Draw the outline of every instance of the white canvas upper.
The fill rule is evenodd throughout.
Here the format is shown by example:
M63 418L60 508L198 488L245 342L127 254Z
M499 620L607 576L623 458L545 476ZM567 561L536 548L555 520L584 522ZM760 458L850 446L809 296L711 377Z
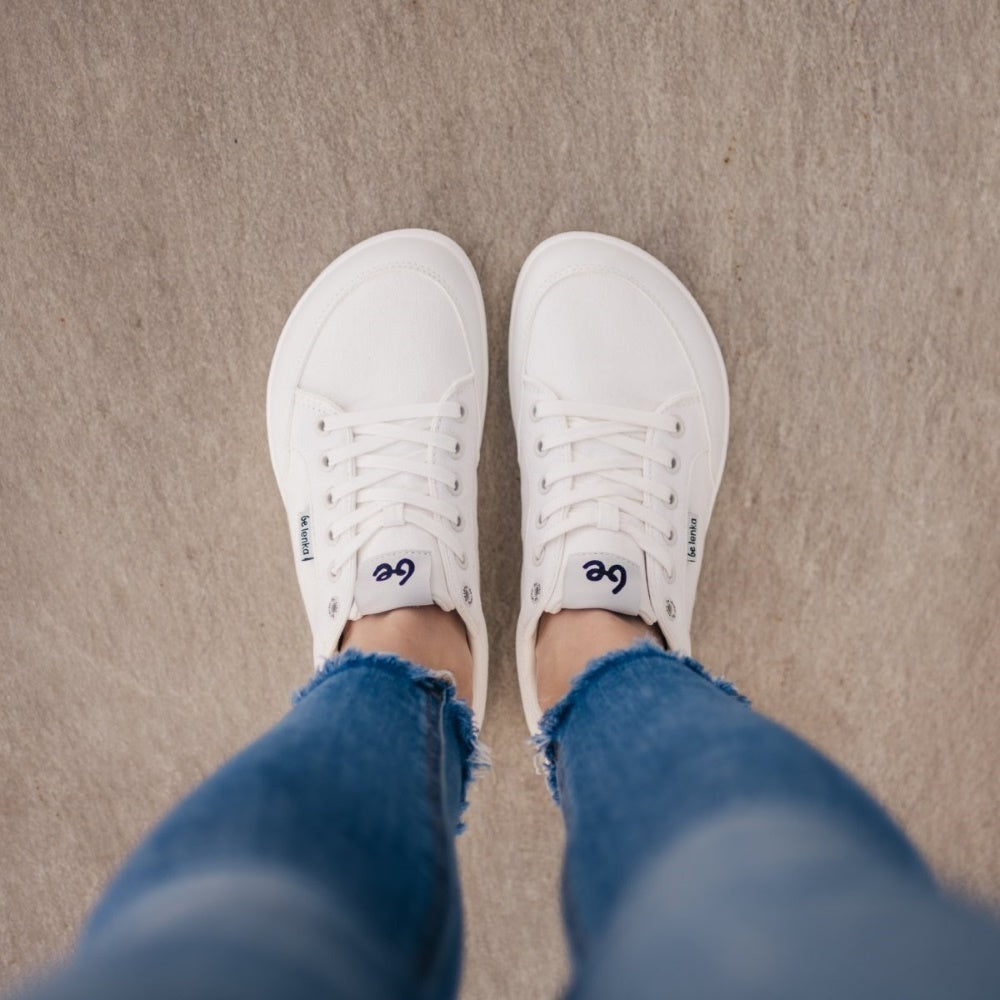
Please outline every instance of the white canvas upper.
M378 235L350 249L328 266L303 295L286 323L273 358L267 389L268 438L272 464L288 517L299 585L312 631L316 668L336 652L346 621L398 607L434 604L460 615L467 628L474 662L473 711L478 725L482 723L487 687L487 636L480 595L476 474L488 392L485 313L479 284L470 261L458 245L441 234L422 230L402 230Z
M516 285L510 325L509 382L521 473L523 558L521 608L517 630L517 660L523 707L529 728L535 733L541 715L536 686L534 646L541 614L569 608L605 608L658 624L672 649L689 654L691 620L709 520L723 471L728 437L729 402L726 372L719 347L704 314L678 279L662 263L631 244L596 233L565 233L543 242L526 260Z

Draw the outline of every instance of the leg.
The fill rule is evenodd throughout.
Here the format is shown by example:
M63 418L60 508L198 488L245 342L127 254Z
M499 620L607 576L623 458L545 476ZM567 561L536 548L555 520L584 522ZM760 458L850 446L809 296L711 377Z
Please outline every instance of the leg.
M855 782L797 737L753 712L729 687L712 681L695 662L648 645L612 652L594 662L543 720L545 755L568 829L563 902L576 970L574 996L780 997L995 996L1000 988L1000 931L984 917L941 894L911 844L884 812Z
M448 682L394 656L351 650L328 664L281 723L222 768L176 808L144 842L109 887L86 928L77 956L58 980L39 989L38 997L130 996L137 983L147 997L344 997L453 996L458 982L461 916L453 843L469 775L473 742L471 714Z

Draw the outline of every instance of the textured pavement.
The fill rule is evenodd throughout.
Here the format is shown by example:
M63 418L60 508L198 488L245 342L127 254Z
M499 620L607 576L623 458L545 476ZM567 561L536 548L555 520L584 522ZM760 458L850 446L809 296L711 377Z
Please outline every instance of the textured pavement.
M506 386L506 327L517 268L536 242L562 229L596 229L639 243L684 279L712 321L728 365L732 395L731 457L713 520L695 620L695 654L855 773L901 819L945 881L1000 901L1000 699L994 677L1000 643L998 232L1000 228L1000 7L988 2L657 3L602 0L104 3L6 0L0 13L0 427L0 552L0 983L10 983L69 946L81 918L123 855L177 797L285 711L288 692L309 674L310 646L266 449L263 398L270 353L286 316L310 280L342 249L378 231L410 225L441 229L467 249L482 278L489 324L492 382L481 474L484 582L493 653L486 735L496 764L475 791L461 848L468 934L464 997L479 1000L554 996L566 968L556 894L562 828L526 748L512 659L518 571L517 473Z

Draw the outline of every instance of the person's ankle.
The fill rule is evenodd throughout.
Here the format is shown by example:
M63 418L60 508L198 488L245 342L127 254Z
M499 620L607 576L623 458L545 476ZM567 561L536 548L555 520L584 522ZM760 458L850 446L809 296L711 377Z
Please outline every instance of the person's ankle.
M466 628L457 612L447 612L435 605L394 609L348 622L341 637L340 650L355 649L364 652L380 652L393 654L433 671L448 671L454 677L457 696L471 706L473 663Z
M644 639L666 647L662 632L655 626L649 626L638 617L629 617L601 609L566 609L555 614L543 614L539 624L535 650L536 680L539 703L544 711L563 698L568 691L573 679L593 660L612 651L626 648Z

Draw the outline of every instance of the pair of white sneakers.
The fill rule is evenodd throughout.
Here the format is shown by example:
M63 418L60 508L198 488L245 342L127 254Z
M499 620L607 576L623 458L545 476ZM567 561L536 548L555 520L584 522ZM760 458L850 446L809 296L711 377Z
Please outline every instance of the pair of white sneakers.
M472 713L481 727L486 701L489 650L478 575L477 472L487 396L488 360L484 304L474 268L462 248L439 232L403 229L373 237L340 255L308 288L284 327L272 364L267 391L268 438L272 463L289 520L299 583L312 631L317 669L337 651L347 620L404 606L436 605L459 614L466 627L474 663ZM689 654L691 620L709 520L723 471L728 437L728 384L722 354L705 316L679 280L660 262L631 244L600 234L566 232L541 243L526 260L516 284L510 324L509 383L521 474L523 558L516 656L525 718L533 734L541 716L535 676L535 639L541 615L569 608L602 608L658 625L672 650ZM512 489L498 479L491 490Z

